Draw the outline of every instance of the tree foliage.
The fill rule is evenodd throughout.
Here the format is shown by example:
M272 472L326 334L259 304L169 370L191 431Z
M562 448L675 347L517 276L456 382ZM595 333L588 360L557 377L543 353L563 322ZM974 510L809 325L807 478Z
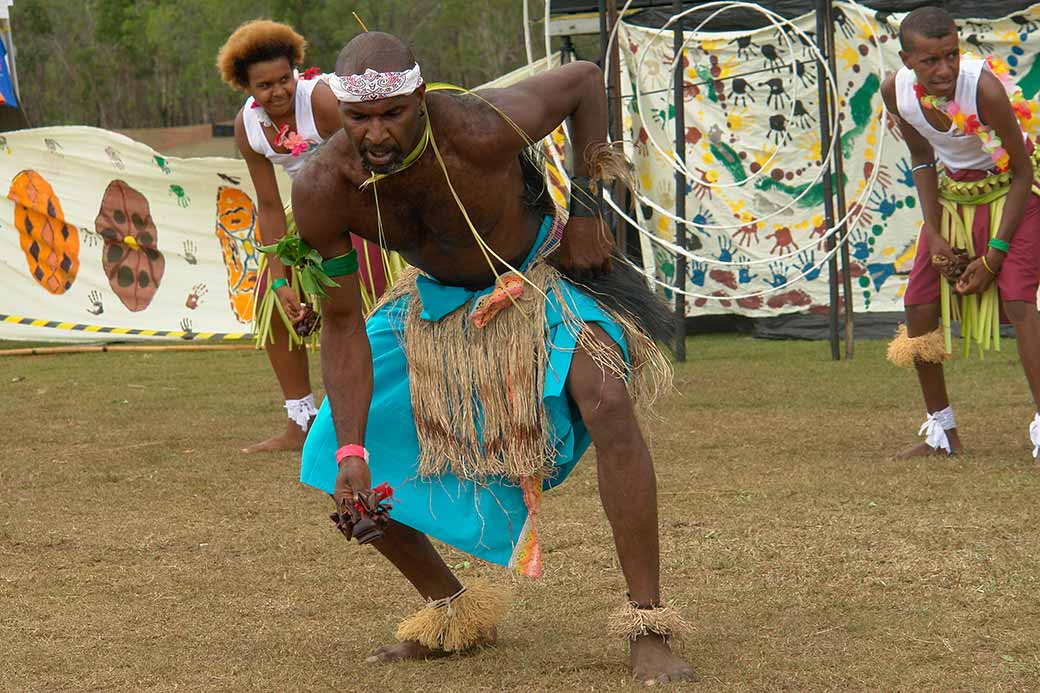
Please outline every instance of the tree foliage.
M289 23L308 40L306 63L331 72L339 49L361 30L351 13L356 11L370 29L390 32L402 37L412 46L428 79L474 86L510 71L526 62L520 0L52 0L16 4L11 19L16 44L23 109L33 126L83 124L109 128L163 127L231 119L244 98L221 82L214 65L217 51L236 26L249 19L264 17ZM536 58L543 54L539 24L534 25ZM531 0L531 11L538 17L543 10L542 0Z

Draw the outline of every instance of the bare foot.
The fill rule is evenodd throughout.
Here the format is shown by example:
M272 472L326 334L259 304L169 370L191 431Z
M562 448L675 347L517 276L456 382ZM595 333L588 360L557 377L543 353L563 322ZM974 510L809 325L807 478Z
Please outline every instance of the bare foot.
M951 451L948 455L942 448L932 448L925 441L905 449L896 454L894 458L898 460L902 460L923 457L936 456L947 457L956 455L963 452L963 447L959 440L956 441L950 436Z
M961 443L957 429L953 428L946 431L947 439L950 443L951 451L949 455L941 448L933 448L924 441L901 451L894 456L894 459L900 460L933 456L941 456L945 457L955 455L963 452L963 444Z
M493 645L497 638L497 633L493 631L490 636L479 641L465 651L453 653L443 650L430 648L415 641L409 640L379 647L366 659L366 663L383 663L407 660L423 660L440 658L456 654L469 654L485 646Z
M286 431L279 435L242 449L241 452L248 453L279 451L301 451L307 435L296 423L290 421L287 426Z
M644 635L632 642L630 648L630 664L635 680L647 686L675 682L700 680L692 666L672 653L669 647L659 635Z

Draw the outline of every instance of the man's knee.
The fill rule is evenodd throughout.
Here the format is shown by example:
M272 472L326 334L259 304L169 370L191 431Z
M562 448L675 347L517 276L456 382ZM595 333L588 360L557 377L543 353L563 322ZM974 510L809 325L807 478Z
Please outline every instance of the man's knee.
M940 307L938 303L906 305L905 310L907 325L907 333L909 337L919 337L933 331L938 327L940 316Z
M631 416L633 408L625 383L610 375L606 375L597 383L593 382L588 383L587 394L584 398L584 402L579 403L583 419L590 430L616 426L622 424Z
M594 438L621 433L635 421L633 407L624 378L603 364L604 358L612 357L619 363L624 363L619 347L597 326L594 331L598 343L596 348L603 350L597 354L589 353L589 348L579 348L575 355L568 381L569 392L581 412L582 419Z

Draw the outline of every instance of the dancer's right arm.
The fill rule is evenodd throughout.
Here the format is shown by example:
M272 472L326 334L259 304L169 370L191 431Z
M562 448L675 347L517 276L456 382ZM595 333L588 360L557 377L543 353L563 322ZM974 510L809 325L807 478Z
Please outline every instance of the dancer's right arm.
M942 255L952 260L953 256L950 244L941 236L941 210L938 193L938 178L935 166L928 166L913 172L913 179L921 206L928 248L931 255ZM934 150L929 142L912 126L900 117L897 105L894 77L888 77L882 85L881 92L890 117L894 118L907 145L911 156L911 168L924 164L933 164L937 161Z
M266 245L275 243L285 235L287 230L287 223L273 166L270 160L251 148L245 130L241 111L235 119L235 140L249 171L252 182L258 198L259 232L261 242ZM285 285L275 292L291 321L295 321L303 317L303 311L294 288ZM286 268L275 256L269 255L267 259L269 270L269 285L279 278L286 278Z
M371 347L366 332L358 276L356 272L346 276L333 277L339 286L326 288L327 295L322 302L321 362L323 381L326 389L339 446L351 444L364 445L365 433L373 386ZM311 165L293 184L292 197L295 219L301 238L327 259L340 256L353 250L349 235L335 211L341 208L342 193L335 190L332 174L318 166ZM334 496L337 504L359 491L369 490L371 483L367 465L361 458L351 457L341 463Z

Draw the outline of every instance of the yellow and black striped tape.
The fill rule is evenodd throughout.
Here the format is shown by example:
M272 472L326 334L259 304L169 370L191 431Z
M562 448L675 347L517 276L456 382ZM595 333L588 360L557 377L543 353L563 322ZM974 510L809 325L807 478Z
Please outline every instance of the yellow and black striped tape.
M104 326L69 322L56 321L12 315L0 314L0 322L21 325L100 334L173 338L194 341L219 339L220 340L238 340L251 338L253 333L245 332L228 333L208 332L194 332L190 330L158 330Z

